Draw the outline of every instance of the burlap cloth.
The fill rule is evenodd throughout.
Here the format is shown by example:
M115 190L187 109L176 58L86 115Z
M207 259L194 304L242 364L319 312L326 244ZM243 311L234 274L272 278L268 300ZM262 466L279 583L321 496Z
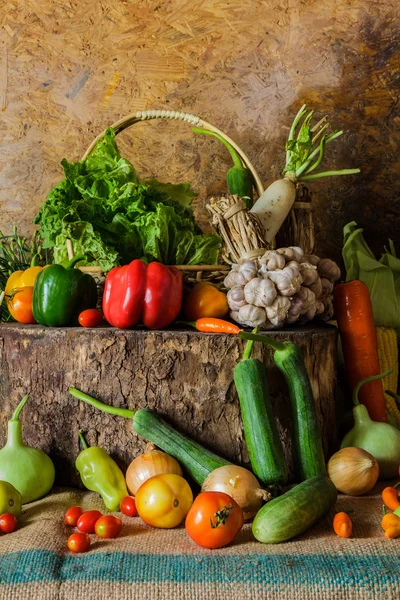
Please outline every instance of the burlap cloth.
M277 545L264 545L254 541L250 525L246 525L233 545L223 549L210 551L199 548L188 538L183 528L172 530L158 530L148 527L138 518L123 517L124 528L120 538L113 540L100 540L93 535L91 552L78 555L70 553L65 545L71 529L64 525L63 514L70 505L79 504L85 509L105 510L99 496L93 493L65 489L56 491L51 496L26 506L17 532L0 537L0 600L114 600L142 600L215 599L240 600L250 598L287 600L352 599L400 599L399 558L400 540L386 540L380 528L381 512L380 495L376 493L362 498L340 497L334 510L307 533L294 541ZM342 510L353 511L354 535L352 539L340 539L332 531L333 513Z

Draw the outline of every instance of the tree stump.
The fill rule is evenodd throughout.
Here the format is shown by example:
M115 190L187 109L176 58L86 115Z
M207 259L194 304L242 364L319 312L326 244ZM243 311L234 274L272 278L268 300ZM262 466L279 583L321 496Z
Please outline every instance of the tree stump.
M79 452L78 429L82 430L89 444L104 447L123 469L145 448L145 441L134 433L130 420L106 414L73 398L68 391L73 386L109 404L135 410L146 406L156 410L180 431L235 463L248 466L249 459L243 433L238 400L233 380L233 369L243 353L245 342L235 336L203 334L196 331L174 330L159 331L68 328L49 328L14 324L0 324L0 445L4 445L6 437L6 423L22 396L29 392L30 398L22 413L23 435L26 444L43 449L55 462L58 485L80 485L79 476L74 467L75 458ZM318 328L309 326L268 332L273 338L294 341L302 350L314 393L326 457L336 449L336 435L334 403L336 328L325 326ZM271 349L256 343L252 354L266 364L271 397L290 470L292 475L290 416L286 384L273 362Z

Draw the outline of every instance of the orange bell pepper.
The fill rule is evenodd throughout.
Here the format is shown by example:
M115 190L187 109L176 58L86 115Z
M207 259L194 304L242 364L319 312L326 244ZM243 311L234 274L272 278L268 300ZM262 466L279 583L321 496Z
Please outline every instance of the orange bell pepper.
M183 311L186 319L190 321L195 321L198 319L206 317L217 318L222 318L228 313L229 309L226 294L220 291L217 286L209 282L200 282L194 286L184 301Z
M34 283L39 272L44 268L40 266L32 266L24 271L20 270L16 271L10 275L7 281L5 289L5 296L8 310L10 314L17 322L26 323L36 323L32 311L32 299Z

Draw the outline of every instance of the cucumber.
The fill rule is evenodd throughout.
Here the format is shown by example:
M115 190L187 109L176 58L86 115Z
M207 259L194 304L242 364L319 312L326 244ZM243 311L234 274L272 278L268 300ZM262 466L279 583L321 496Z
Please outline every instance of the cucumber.
M252 528L253 534L258 541L271 544L284 542L304 532L333 507L337 498L337 491L331 480L325 476L317 476L304 481L281 496L269 502L260 509L253 522Z
M326 468L321 435L316 413L315 402L309 378L300 349L294 344L290 342L280 342L265 335L257 335L252 333L240 332L239 337L248 340L259 341L270 346L275 349L274 356L274 361L284 377L288 387L291 409L292 435L292 454L296 479L300 482L318 475L326 475Z
M244 359L235 366L234 373L234 379L239 399L246 443L249 452L250 460L253 470L258 479L269 487L284 485L287 481L288 475L288 470L280 438L270 402L265 368L261 361L255 358L246 358L250 355L253 342L249 341L244 354Z
M285 350L274 352L274 361L284 376L288 387L291 407L292 437L292 451L294 467L297 481L304 481L315 476L326 474L326 468L321 435L316 413L315 402L310 382L301 352L294 343L285 342Z
M133 427L135 432L152 442L168 454L174 457L185 467L187 471L196 482L201 485L209 474L218 467L233 464L228 461L220 457L178 432L168 424L155 412L147 408L143 408L136 412L133 418Z

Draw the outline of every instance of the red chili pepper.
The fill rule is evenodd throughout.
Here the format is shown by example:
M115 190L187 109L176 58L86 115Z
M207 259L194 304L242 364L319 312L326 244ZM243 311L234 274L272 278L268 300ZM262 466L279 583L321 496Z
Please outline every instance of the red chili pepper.
M128 265L112 269L106 278L103 299L103 314L110 325L123 329L135 326L141 318L144 325L151 329L161 329L167 326L175 320L181 308L183 283L182 274L173 267L168 267L157 262L153 262L148 265L137 258Z

